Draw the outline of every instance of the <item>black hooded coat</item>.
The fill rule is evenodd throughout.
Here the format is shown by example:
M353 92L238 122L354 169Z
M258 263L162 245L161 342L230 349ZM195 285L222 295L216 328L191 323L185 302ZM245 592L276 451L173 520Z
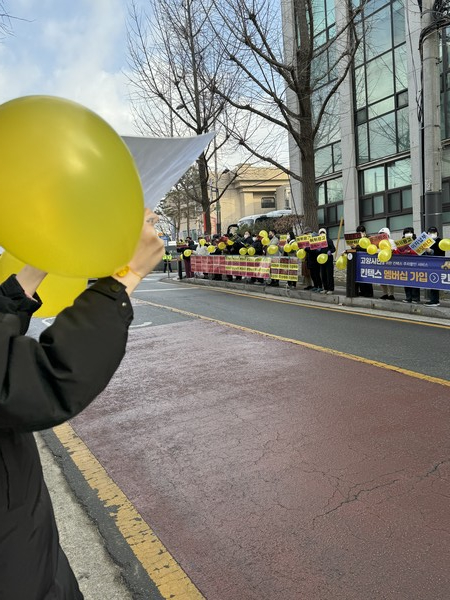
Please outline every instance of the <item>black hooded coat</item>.
M0 600L83 600L78 585L60 545L50 497L42 475L42 469L33 431L47 429L66 421L81 411L104 389L122 360L133 313L130 301L123 285L113 278L102 278L80 295L72 307L65 309L41 335L38 341L25 335L32 314L41 304L26 297L15 276L11 276L0 288L0 591Z

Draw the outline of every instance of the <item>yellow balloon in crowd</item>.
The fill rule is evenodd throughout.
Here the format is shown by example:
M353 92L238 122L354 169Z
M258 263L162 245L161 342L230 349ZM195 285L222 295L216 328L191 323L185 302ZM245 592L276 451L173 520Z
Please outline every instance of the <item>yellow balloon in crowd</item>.
M258 235L262 238L268 238L268 232L265 230L261 230Z
M295 241L290 243L291 249L291 251L297 251L298 249L298 243Z
M228 244L226 245L232 246L234 243L234 241L230 239L228 239L226 243Z
M183 255L188 258L189 257L191 256L192 252L192 250L190 249L186 249L185 251L184 249Z
M336 268L340 270L344 270L346 269L348 260L346 255L344 254L343 254L337 259L336 264Z
M26 96L0 105L0 237L2 246L23 262L51 273L78 278L98 277L109 275L129 261L133 254L142 228L144 205L141 183L132 155L119 135L100 117L86 108L71 101L50 96Z
M450 250L450 239L448 238L443 238L439 243L439 247L441 250L446 251Z
M247 248L242 247L242 248L239 249L239 254L243 256L247 254Z
M211 253L215 252L216 248L215 246L211 244L212 245L208 245L207 250L210 254Z
M297 251L296 255L298 259L302 260L306 257L306 253L305 249L302 248Z
M199 244L202 246L204 246L206 244L206 240L203 238L199 240Z
M382 249L378 254L378 260L381 262L386 262L390 260L392 256L392 251L389 249Z
M292 248L290 244L285 244L283 248L284 252L289 253L292 251Z
M256 251L254 247L249 247L247 250L248 255L253 256L254 256Z
M381 239L378 245L378 246L380 250L391 250L391 246L389 241L385 239Z
M220 250L224 250L226 247L226 243L224 242L220 242L218 243L218 247Z
M86 289L88 282L86 278L70 278L48 274L37 290L43 304L33 315L43 318L55 316L65 308L72 305L76 297ZM12 273L16 274L26 265L22 262L7 252L3 252L0 258L0 281L5 281Z
M376 254L378 250L377 246L373 244L369 244L369 245L367 248L367 253L372 255Z
M327 254L322 253L317 256L317 262L322 265L326 263L328 259L328 254Z
M261 242L263 246L268 246L270 243L270 239L266 236L261 239Z
M273 245L269 245L267 248L267 253L270 254L276 254L276 253L278 250L278 246L274 244Z
M371 243L369 238L367 237L363 237L359 240L358 241L358 245L363 249L367 249L370 244Z

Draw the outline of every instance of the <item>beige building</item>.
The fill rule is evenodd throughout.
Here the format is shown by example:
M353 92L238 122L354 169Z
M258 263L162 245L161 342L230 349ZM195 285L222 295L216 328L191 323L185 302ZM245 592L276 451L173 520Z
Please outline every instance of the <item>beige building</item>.
M240 164L236 169L222 173L218 178L218 189L220 194L225 188L218 210L213 204L212 209L212 223L220 222L222 233L225 233L228 225L235 223L242 217L255 214L264 214L271 211L291 208L289 181L288 176L277 167L255 167L250 165Z
M219 229L222 234L226 233L228 226L236 223L242 217L257 214L263 214L276 210L291 208L291 200L289 178L284 172L275 167L257 167L246 164L240 164L233 170L226 170L219 174L216 187L213 180L210 186L211 199L214 199L223 192L219 202L211 205L211 225L212 233L217 233ZM201 211L197 210L195 215L191 216L189 225L190 235L195 239L203 232L203 217ZM187 222L183 221L180 228L180 237L184 238L187 234Z

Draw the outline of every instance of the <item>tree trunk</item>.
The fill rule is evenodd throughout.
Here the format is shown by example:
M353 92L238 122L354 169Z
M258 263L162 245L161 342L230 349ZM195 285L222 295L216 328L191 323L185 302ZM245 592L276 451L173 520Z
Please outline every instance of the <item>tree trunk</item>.
M197 160L200 181L201 199L201 203L204 216L204 222L205 234L210 235L211 233L210 201L209 195L208 180L208 170L206 158L203 152Z

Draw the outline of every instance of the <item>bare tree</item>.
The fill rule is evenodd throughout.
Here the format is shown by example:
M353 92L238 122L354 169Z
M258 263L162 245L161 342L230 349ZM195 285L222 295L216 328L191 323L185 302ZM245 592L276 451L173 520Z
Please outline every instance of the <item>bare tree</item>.
M211 233L210 206L219 200L224 191L218 196L213 196L210 192L214 166L217 179L217 153L229 139L234 126L232 112L222 97L214 91L217 86L226 95L235 95L233 70L224 53L223 47L224 39L219 40L208 19L209 6L199 0L148 0L148 13L139 9L135 3L131 2L128 30L128 44L131 73L129 79L133 89L132 100L138 126L141 133L162 136L202 134L213 130L217 132L214 142L200 156L196 162L200 187L199 201L203 209L205 233Z
M359 44L355 21L361 9L354 9L349 0L345 14L332 26L322 27L321 21L326 15L318 16L317 3L312 0L292 0L292 23L293 39L290 46L283 47L281 31L281 9L279 3L272 0L214 0L214 12L209 11L209 17L218 34L227 24L229 34L222 48L228 59L241 72L241 82L237 92L233 87L230 93L222 88L219 81L214 82L213 92L232 106L266 123L279 138L289 134L299 151L300 164L287 167L269 152L260 137L250 128L231 132L242 146L260 159L276 166L293 178L302 183L305 224L315 229L318 225L315 185L315 148L319 140L330 133L325 131L328 118L328 126L336 126L337 114L333 115L332 104L342 82L346 78Z

